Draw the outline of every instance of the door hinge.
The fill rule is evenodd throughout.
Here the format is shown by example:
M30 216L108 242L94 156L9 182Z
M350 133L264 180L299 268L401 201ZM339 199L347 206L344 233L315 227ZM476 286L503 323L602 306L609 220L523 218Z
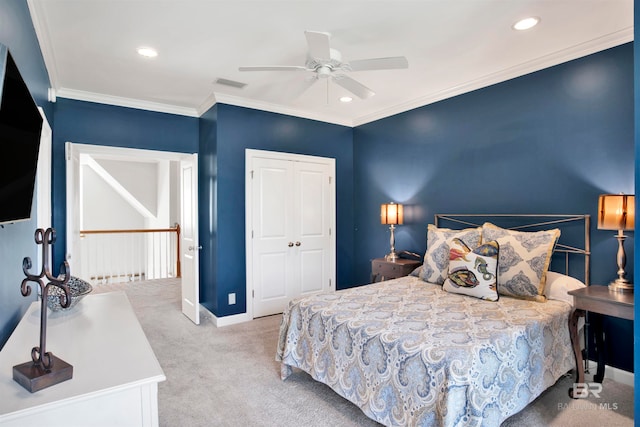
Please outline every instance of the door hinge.
M330 185L332 182L332 178L333 177L329 176L329 181Z
M254 171L252 170L250 171L251 177L252 180L254 177Z
M332 281L333 280L329 279L329 287L332 288Z
M254 236L254 232L255 231L251 230L251 237L253 240Z
M329 233L330 237L332 233L332 229L330 228L329 228Z
M252 298L255 298L255 290L252 290Z

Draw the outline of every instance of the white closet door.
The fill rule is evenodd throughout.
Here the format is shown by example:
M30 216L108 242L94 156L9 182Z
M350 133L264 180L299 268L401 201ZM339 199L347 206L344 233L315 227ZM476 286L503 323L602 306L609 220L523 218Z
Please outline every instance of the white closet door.
M298 296L330 290L335 274L335 241L331 235L335 216L335 204L333 200L332 169L327 163L299 161L271 158L253 157L251 161L250 212L247 213L251 226L248 232L252 237L248 240L247 273L248 288L253 290L252 315L258 317L282 312L290 300Z
M294 264L295 280L299 285L297 295L304 295L321 292L329 289L330 255L330 222L331 204L329 186L329 166L321 164L294 162L294 206L292 211L296 213L294 239L295 251L293 259Z
M254 317L262 316L281 312L287 303L295 293L293 266L290 258L295 246L293 242L294 219L291 187L293 178L293 171L291 162L281 160L256 158L253 165L253 238L253 275L256 285L254 291Z

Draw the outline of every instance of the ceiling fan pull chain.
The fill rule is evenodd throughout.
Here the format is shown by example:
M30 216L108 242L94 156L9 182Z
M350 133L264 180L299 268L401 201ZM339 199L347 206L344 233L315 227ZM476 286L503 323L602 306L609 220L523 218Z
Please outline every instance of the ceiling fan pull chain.
M327 107L329 104L329 80L327 77L326 82L326 101Z

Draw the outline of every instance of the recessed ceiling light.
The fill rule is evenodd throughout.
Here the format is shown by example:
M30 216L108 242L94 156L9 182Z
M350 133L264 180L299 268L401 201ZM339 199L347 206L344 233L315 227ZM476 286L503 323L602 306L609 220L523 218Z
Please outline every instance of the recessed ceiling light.
M139 47L137 50L138 54L145 57L152 58L158 56L158 52L155 49L147 47Z
M536 17L529 17L524 19L520 20L513 25L513 29L521 31L529 29L533 27L539 23L540 22L540 18Z
M348 96L344 96L339 99L339 100L344 103L348 103L352 101L353 99L353 98Z

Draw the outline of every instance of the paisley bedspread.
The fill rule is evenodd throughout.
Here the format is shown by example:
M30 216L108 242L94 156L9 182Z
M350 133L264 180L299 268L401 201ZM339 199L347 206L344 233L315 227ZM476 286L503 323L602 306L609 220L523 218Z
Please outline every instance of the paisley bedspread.
M521 410L542 392L575 366L567 325L571 307L567 302L549 300L544 303L502 297L496 302L483 301L472 297L448 293L440 286L427 283L414 276L393 280L326 294L292 300L283 315L276 357L282 364L282 379L292 373L292 366L308 372L313 378L331 387L339 394L360 407L367 416L387 426L498 426L502 421Z

